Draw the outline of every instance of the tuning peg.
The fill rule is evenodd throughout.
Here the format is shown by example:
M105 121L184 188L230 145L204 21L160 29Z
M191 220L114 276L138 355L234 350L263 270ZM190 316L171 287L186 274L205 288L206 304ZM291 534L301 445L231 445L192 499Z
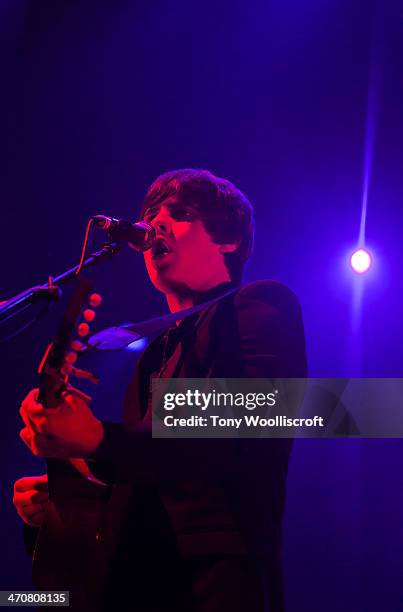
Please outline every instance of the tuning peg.
M72 341L70 346L72 350L76 351L77 352L81 352L84 348L85 345L79 340L76 339Z
M71 364L75 363L78 357L76 352L74 351L69 351L65 357L65 362Z
M88 308L83 311L83 316L84 320L88 322L92 322L95 318L96 314L94 310Z
M100 294L96 293L94 293L89 296L89 305L94 308L98 307L101 303L102 302L102 298Z
M77 378L87 380L95 384L98 384L100 380L98 376L95 373L81 369L77 368L73 366L71 370L71 374Z
M78 334L80 337L84 337L88 335L89 331L89 327L88 323L80 323L78 326L77 330Z

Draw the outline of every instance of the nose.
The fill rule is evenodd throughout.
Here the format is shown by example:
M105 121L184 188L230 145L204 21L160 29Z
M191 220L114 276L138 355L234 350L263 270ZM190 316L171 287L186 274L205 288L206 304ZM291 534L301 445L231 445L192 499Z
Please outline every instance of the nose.
M155 231L157 236L159 235L167 235L171 230L170 220L168 212L162 206L159 211L151 221L151 225L152 225Z

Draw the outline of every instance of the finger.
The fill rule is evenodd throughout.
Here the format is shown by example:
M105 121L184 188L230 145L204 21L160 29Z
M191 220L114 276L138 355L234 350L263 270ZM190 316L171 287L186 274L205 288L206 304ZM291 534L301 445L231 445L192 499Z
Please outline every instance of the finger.
M40 404L31 404L21 408L20 413L24 422L27 427L35 432L47 434L52 431L54 424L60 417L64 410L70 410L71 408L70 404L63 400L60 405L51 409L45 408Z
M34 495L33 489L29 491L21 492L17 492L13 497L13 501L14 505L18 505L20 507L28 506L33 503L33 493Z
M82 391L74 387L69 385L66 390L62 393L62 397L68 399L69 396L75 396L80 398L86 402L88 403L92 401L92 398L88 395L86 394Z
M39 389L37 388L32 388L25 397L22 402L22 405L28 402L30 403L34 401L37 402L38 400L39 393Z
M27 413L30 418L37 419L42 417L46 417L47 415L51 415L54 409L45 408L40 404L32 404L27 411Z
M29 426L35 433L48 434L52 429L52 424L51 419L49 414L45 416L34 416L33 418L29 417Z
M31 449L32 432L28 427L24 427L19 433L20 437L25 444Z
M47 502L49 498L49 495L47 491L37 491L32 495L31 499L33 503L36 503L43 504Z
M37 477L35 482L34 483L34 488L39 491L48 491L48 476L49 475L45 474L43 476Z
M20 436L23 441L35 456L42 457L46 457L57 456L59 455L52 455L52 451L49 440L50 436L45 435L47 434L37 433L27 427L20 431Z
M20 414L23 419L24 420L28 418L32 418L33 419L37 418L44 417L51 414L50 409L48 408L44 408L41 404L27 403L22 405L20 409Z
M33 404L37 404L38 402L39 390L38 388L34 388L28 393L21 403L21 409L23 410Z
M39 442L39 447L46 446L46 441L50 436L42 433L38 433L31 428L26 427L21 430L19 434L21 438L28 447L32 450L37 447Z
M49 498L48 492L33 492L35 493L24 494L24 496L16 498L16 502L21 508L28 507L34 504L43 504L47 502Z
M40 527L43 521L45 516L45 512L44 511L39 513L25 517L20 517L23 518L24 522L31 526L36 527Z
M26 492L23 493L19 492L14 494L13 499L13 503L15 507L21 508L25 505L29 504L30 502L29 494Z
M42 457L52 457L52 452L51 437L43 433L33 432L31 440L31 449L33 453L37 456Z
M30 447L33 454L38 457L49 458L68 458L65 447L59 442L61 441L56 440L51 436L46 434L34 432L30 443Z
M42 497L44 498L37 499L33 502L32 500L28 499L22 500L19 498L13 498L13 504L17 510L21 510L24 513L28 513L33 506L45 507L49 499L49 496Z
M30 516L39 513L44 512L46 505L44 504L32 504L25 506L26 507L21 507L21 511L24 508L23 512L22 513L26 516Z
M28 426L32 426L32 420L41 416L45 416L46 414L44 407L40 404L36 402L35 398L25 399L21 406L19 412L22 419L24 423Z
M44 505L30 505L32 506L21 508L23 507L16 507L17 512L22 519L24 520L36 514L44 514L46 509L46 504L42 504Z
M33 488L39 490L43 489L44 490L48 488L48 478L47 473L39 476L25 477L18 479L14 484L14 491L27 491L33 489Z
M29 477L25 477L16 481L14 484L14 492L24 492L32 489L33 487L33 478Z
M46 434L52 431L55 421L58 417L63 407L62 405L51 409L45 408L39 404L31 407L22 412L22 418L27 427L36 432Z
M27 413L27 409L26 405L23 404L20 406L19 413L25 425L29 426L30 425Z

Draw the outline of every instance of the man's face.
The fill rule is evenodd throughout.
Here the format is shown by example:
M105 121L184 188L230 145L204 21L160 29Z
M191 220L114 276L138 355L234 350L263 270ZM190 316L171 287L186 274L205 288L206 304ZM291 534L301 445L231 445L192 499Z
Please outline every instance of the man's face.
M180 202L173 198L169 198L157 206L147 209L144 215L144 220L149 222L155 228L156 238L152 248L144 252L145 264L150 278L155 287L165 293L175 292L179 290L204 291L230 278L225 267L222 249L222 245L215 244L205 229L196 208Z

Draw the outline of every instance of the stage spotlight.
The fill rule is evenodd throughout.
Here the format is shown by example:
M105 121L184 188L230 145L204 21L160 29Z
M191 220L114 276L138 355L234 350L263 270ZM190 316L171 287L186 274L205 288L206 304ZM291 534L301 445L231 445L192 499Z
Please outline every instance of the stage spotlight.
M372 260L371 262L371 257L368 251L363 248L358 249L351 255L350 262L352 269L358 274L363 274L368 271L371 266Z

